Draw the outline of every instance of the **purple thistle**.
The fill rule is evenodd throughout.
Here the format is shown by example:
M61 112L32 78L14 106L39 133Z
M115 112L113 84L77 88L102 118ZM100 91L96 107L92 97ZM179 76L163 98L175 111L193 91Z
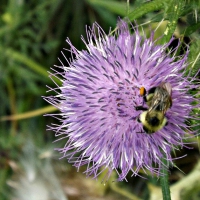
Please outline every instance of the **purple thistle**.
M172 149L177 149L184 146L183 138L186 132L190 134L196 134L189 125L185 123L188 119L198 118L192 111L194 107L199 107L199 101L187 91L197 87L192 83L197 80L185 74L187 63L188 50L182 57L176 57L174 52L165 53L173 39L168 44L162 45L156 45L156 41L153 40L154 35L153 31L149 39L140 35L138 29L134 29L133 35L129 31L128 24L121 19L118 23L118 30L115 36L106 35L99 25L95 24L87 30L87 41L82 39L88 49L80 51L75 48L67 38L67 43L71 46L70 50L74 56L73 61L68 61L69 67L63 65L58 67L63 69L64 73L56 72L53 76L62 75L62 86L49 89L56 91L58 95L45 97L46 101L59 108L61 114L50 114L54 116L60 115L60 125L53 125L49 128L56 132L56 136L61 140L66 140L65 146L57 150L72 163L78 168L83 165L87 165L86 175L92 175L96 178L103 170L108 169L108 178L113 170L117 171L120 181L126 179L127 172L132 171L133 175L137 175L140 169L146 169L153 173L160 175L160 171L162 164L161 158L165 157L169 163L174 161L170 154ZM143 87L148 91L150 88L158 86L162 82L169 82L172 87L172 107L168 109L165 115L169 123L158 131L152 134L144 133L143 126L138 120L142 111L135 108L145 104L143 97L140 94L140 88ZM193 101L198 101L196 106L192 105Z

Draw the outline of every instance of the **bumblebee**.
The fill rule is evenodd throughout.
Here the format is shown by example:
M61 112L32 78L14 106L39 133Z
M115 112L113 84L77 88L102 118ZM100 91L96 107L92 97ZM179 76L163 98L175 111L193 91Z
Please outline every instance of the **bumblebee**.
M143 110L145 111L140 114L139 121L143 124L143 128L146 133L150 134L162 129L167 123L167 119L165 116L166 111L172 106L172 100L171 96L172 92L171 84L167 82L167 83L162 82L159 86L151 88L148 92L148 94L145 93L147 93L145 88L143 87L140 88L140 95L142 95L144 99L144 100L148 106L148 108L144 108L143 106L139 106L135 109L139 110Z

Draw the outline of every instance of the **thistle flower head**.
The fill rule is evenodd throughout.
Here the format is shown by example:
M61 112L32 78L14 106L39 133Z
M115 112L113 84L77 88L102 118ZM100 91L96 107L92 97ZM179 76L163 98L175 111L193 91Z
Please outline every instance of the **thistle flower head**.
M194 117L190 114L194 107L191 103L196 99L188 91L196 86L192 84L195 79L185 75L185 70L187 66L186 62L188 51L181 57L175 56L175 51L167 53L167 49L173 39L168 43L164 45L157 45L153 38L154 33L148 38L141 36L137 28L135 28L133 34L129 32L128 23L122 20L118 21L118 30L115 35L106 35L98 24L94 24L92 28L87 29L87 40L82 39L86 46L87 50L78 51L67 38L67 42L74 57L69 63L69 67L61 66L64 71L61 75L63 84L59 87L52 90L61 91L54 96L45 97L46 101L59 108L61 112L59 120L62 124L51 126L51 130L55 131L57 136L67 142L63 148L58 148L58 151L78 168L83 165L87 166L86 174L96 177L104 170L108 168L108 177L114 169L118 174L118 180L124 180L128 172L132 171L133 175L138 175L139 169L148 170L159 175L162 164L161 158L165 156L168 162L172 162L171 152L172 148L184 147L183 138L185 133L195 134L185 122L185 121ZM172 90L171 98L172 100L172 106L164 114L168 123L159 130L152 134L148 134L144 131L142 123L138 120L140 115L143 111L136 108L139 106L147 106L144 101L144 97L140 95L140 88L144 87L148 91L153 87L158 87L163 82L170 83Z

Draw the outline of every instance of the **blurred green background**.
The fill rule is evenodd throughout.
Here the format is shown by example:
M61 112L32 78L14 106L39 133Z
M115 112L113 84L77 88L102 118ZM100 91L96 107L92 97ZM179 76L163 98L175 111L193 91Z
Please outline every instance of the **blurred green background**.
M127 14L127 2L118 0L112 1L103 0L1 0L0 9L0 100L1 104L0 117L0 199L39 199L67 199L71 200L94 199L153 199L152 194L157 193L157 179L152 177L144 179L127 176L129 182L101 184L101 176L99 182L91 179L86 179L84 175L69 165L66 160L58 160L59 156L53 149L59 147L59 143L52 143L56 139L51 131L46 131L46 125L59 122L55 119L42 116L46 113L58 112L54 108L48 105L42 98L48 89L46 86L55 87L47 73L53 65L60 65L59 58L64 64L68 65L61 53L62 48L70 48L65 41L68 36L73 45L80 50L85 48L81 39L81 35L86 36L85 29L86 25L91 25L96 21L108 34L110 27L114 29L119 16L123 19ZM190 45L191 51L189 58L190 65L195 71L199 69L200 35L199 29L200 25L200 1L159 1L131 0L130 5L130 21L137 20L138 24L147 24L144 28L145 32L150 32L149 26L155 29L161 21L160 27L157 32L158 36L163 34L167 24L165 20L176 20L175 25L170 27L170 32L167 39L175 32L175 36ZM180 183L189 173L193 173L199 158L198 146L194 144L192 150L184 149L176 153L177 157L188 154L188 156L177 161L177 165L184 173L175 168L171 171L170 180L172 184ZM199 183L189 191L191 199L200 199L200 188ZM180 8L176 13L173 8L176 2ZM71 54L65 50L65 57L70 58ZM181 199L188 199L188 191ZM112 175L111 180L115 180L115 174ZM35 194L39 193L40 197Z

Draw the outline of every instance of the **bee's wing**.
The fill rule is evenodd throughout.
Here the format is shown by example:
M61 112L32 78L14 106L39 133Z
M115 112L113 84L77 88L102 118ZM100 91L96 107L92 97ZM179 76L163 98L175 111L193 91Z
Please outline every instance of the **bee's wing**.
M167 82L163 84L163 87L167 92L169 94L168 101L167 109L172 106L172 97L171 99L172 91L172 87L170 83L168 82Z
M170 85L166 85L167 88L168 86L169 91L166 90L168 89L165 89L165 84L157 88L155 92L151 101L151 105L149 109L149 111L153 110L162 111L164 114L168 108L169 107L167 101L168 103L169 94L167 93L170 92Z
M163 88L168 92L169 96L171 96L172 90L171 84L168 82L165 82L161 83L161 85L162 89Z
M149 112L151 112L153 110L157 110L157 108L160 104L161 100L160 102L160 97L159 99L157 95L154 95L154 96L151 102L151 106L149 108Z
M153 110L162 111L164 115L165 113L170 106L171 108L172 102L171 97L172 89L171 84L167 82L162 82L159 87L156 88L152 98L150 107L149 108L149 112L151 112Z

